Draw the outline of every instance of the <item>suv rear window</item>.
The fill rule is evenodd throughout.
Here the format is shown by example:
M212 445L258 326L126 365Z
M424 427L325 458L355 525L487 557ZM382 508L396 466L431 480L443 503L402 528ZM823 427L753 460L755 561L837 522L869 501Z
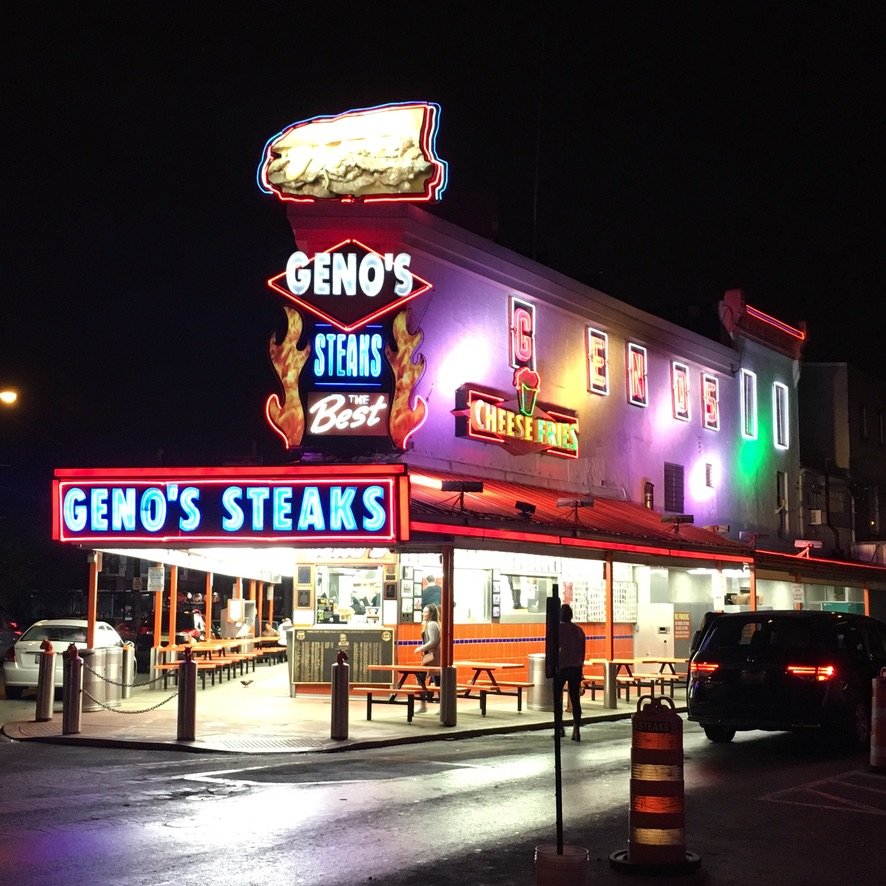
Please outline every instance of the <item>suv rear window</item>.
M754 649L776 648L786 650L809 649L815 645L815 637L811 624L797 620L764 617L755 619L719 619L713 626L703 644L703 650L710 651L739 648Z

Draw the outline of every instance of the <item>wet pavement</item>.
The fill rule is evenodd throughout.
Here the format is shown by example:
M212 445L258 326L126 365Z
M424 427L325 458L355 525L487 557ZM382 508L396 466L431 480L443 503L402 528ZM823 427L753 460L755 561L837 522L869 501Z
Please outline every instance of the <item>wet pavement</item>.
M329 696L310 695L301 689L295 698L290 696L286 663L258 665L256 672L202 688L197 681L194 740L179 739L178 690L171 684L164 690L161 683L132 687L130 697L113 703L110 709L83 710L78 734L63 734L62 701L56 701L52 720L37 722L35 700L32 719L6 722L1 731L12 740L146 748L202 752L271 753L317 753L429 741L459 739L488 734L553 729L553 712L530 710L524 696L522 713L517 711L516 697L488 698L486 717L481 715L478 698L457 698L457 724L445 727L440 721L438 704L429 704L427 713L416 713L412 722L408 724L404 705L373 705L371 721L366 719L366 697L350 697L346 739L332 739L332 706ZM617 710L605 708L600 700L591 701L587 695L582 701L583 723L627 718L636 711L636 699L619 701ZM139 673L135 682L144 685L149 675ZM568 741L571 713L564 714ZM683 711L678 693L676 710ZM187 735L187 721L183 722L183 734Z

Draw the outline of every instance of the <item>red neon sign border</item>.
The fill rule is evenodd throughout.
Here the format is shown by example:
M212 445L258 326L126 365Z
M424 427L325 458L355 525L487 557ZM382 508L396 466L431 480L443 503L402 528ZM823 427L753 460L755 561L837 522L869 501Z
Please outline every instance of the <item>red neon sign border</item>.
M805 341L807 337L806 333L802 330L796 328L758 309L746 304L745 311L751 316L759 320L800 341Z
M122 543L128 545L135 543L222 543L232 545L249 545L255 543L297 541L309 544L319 541L349 542L354 541L389 543L405 540L398 528L402 522L399 518L402 509L404 483L398 481L406 478L405 471L374 478L387 487L388 505L388 532L381 534L322 533L318 534L283 533L260 533L239 535L202 533L186 534L136 534L108 532L92 534L67 534L61 521L60 505L67 487L92 487L108 485L108 476L78 480L74 477L53 480L52 511L52 538L63 543ZM344 476L335 478L323 477L307 477L298 480L298 485L345 485L350 478ZM115 478L127 481L130 485L144 487L173 485L158 478L132 479L130 474ZM216 486L231 485L233 477L213 479L201 479L197 481L203 486ZM193 473L184 470L175 485L186 479L197 479ZM268 477L256 477L249 472L241 477L239 483L248 478L268 481ZM276 478L281 483L293 483L293 478Z

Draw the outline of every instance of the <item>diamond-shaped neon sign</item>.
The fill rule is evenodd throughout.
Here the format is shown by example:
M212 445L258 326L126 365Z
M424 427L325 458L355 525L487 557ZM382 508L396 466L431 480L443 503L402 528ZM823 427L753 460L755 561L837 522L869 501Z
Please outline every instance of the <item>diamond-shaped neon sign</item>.
M379 253L356 239L349 238L311 257L297 251L290 257L286 270L267 280L269 287L311 314L345 332L352 332L405 305L430 289L432 285L411 270L411 256L407 253Z

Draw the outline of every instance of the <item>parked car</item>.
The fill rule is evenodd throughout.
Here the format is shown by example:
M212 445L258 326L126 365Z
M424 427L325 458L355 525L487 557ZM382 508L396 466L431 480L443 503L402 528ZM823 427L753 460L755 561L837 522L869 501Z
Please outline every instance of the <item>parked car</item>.
M21 635L22 631L19 627L18 623L11 618L4 612L0 612L0 659L4 656L8 650Z
M61 687L63 678L63 658L61 654L73 643L79 650L86 649L87 619L47 619L36 622L30 626L7 652L3 661L3 666L7 699L19 699L26 689L37 687L43 640L50 640L55 654L55 685ZM122 646L123 642L115 629L104 621L95 623L96 630L94 648Z
M799 611L769 611L719 614L709 620L689 664L687 703L689 720L700 723L710 741L727 743L740 730L788 730L819 729L863 747L870 742L872 681L886 665L886 624L876 619L855 614L809 610Z

